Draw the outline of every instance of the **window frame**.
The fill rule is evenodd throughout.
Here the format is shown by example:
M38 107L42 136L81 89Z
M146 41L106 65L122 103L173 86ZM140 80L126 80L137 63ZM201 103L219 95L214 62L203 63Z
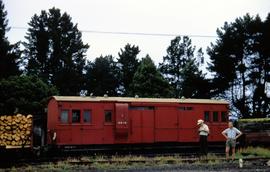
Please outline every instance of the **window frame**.
M104 122L105 124L109 124L113 123L113 111L111 110L104 110ZM106 113L110 113L111 118L110 116L110 121L105 120L108 119L106 117Z
M219 118L219 111L213 111L212 114L212 121L215 122L219 122L220 121ZM215 117L216 117L216 118L215 119Z
M70 119L69 116L70 110L66 109L61 109L60 111L59 122L60 124L65 125L70 123ZM65 112L63 111L67 112L67 119L65 123L63 123L62 118L62 112Z
M211 115L210 111L204 111L204 121L207 122L211 122L211 116L210 113ZM206 118L206 116L206 112L208 116L208 120L206 120L205 116Z
M82 120L83 124L92 124L92 110L90 109L84 109L82 115ZM85 122L85 112L89 112L89 121Z
M229 113L225 111L221 111L221 115L220 116L221 116L221 122L228 122L228 115L227 114ZM225 119L224 121L223 119ZM224 118L225 117L225 118Z
M81 109L71 109L71 124L77 124L81 123L81 118L82 120L81 115ZM73 120L73 112L75 111L79 111L79 120L75 122Z

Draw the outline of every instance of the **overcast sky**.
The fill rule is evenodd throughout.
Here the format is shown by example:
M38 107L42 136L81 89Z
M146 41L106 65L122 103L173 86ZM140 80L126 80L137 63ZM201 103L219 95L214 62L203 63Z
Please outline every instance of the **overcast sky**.
M39 15L41 10L47 10L53 7L60 8L62 12L67 12L72 18L73 23L78 23L78 28L83 31L127 32L134 33L141 33L183 35L191 35L192 43L197 47L201 47L205 50L210 43L215 41L216 37L198 37L195 35L208 36L216 36L216 29L224 25L224 21L233 22L237 17L241 17L247 13L254 15L259 14L263 21L270 11L270 0L173 0L3 0L6 9L8 13L9 26L28 28L28 22L35 13ZM90 47L87 53L87 57L92 60L98 56L112 54L115 58L120 49L127 43L138 45L141 51L139 58L143 57L148 53L157 64L162 61L162 57L166 54L166 49L175 36L160 36L138 35L105 34L89 32L83 32L82 36L84 43L88 43ZM26 29L18 29L12 28L8 33L8 38L13 43L24 39Z

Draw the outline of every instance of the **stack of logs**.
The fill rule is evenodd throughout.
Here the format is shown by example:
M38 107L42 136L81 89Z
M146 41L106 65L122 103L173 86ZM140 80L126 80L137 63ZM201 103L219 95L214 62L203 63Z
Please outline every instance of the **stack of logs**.
M21 114L16 114L18 115L10 116L6 115L2 116L0 116L0 146L29 146L31 143L32 123L33 122L32 115L29 115L25 116Z

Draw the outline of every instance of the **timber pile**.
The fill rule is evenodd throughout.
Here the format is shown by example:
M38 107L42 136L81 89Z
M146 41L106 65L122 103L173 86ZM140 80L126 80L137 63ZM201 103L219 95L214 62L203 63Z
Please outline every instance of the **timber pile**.
M16 114L18 115L10 116L6 115L2 116L0 116L0 146L27 146L31 145L31 141L32 121L32 115L29 115L25 116L21 114Z

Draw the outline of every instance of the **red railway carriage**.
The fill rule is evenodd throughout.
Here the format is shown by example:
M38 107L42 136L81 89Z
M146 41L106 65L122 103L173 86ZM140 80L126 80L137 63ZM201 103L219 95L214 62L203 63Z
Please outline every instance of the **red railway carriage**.
M226 101L205 99L173 99L139 98L113 97L77 97L55 96L50 99L48 106L47 126L48 132L47 143L61 146L76 145L120 144L134 144L167 142L186 143L198 142L198 129L196 125L198 119L204 119L209 126L210 130L209 142L220 142L225 140L221 134L222 130L227 127L228 111L228 104Z

